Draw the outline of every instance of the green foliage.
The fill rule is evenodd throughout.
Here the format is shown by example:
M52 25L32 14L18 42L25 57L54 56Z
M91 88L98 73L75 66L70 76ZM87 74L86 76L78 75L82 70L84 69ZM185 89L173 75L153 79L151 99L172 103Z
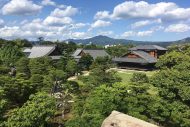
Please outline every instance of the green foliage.
M16 68L18 73L23 73L27 76L25 77L30 77L30 71L28 66L29 62L29 59L24 57L20 58L16 63Z
M32 75L34 74L47 75L48 73L48 71L51 67L51 59L47 57L43 57L45 58L40 58L30 59L29 64L29 68Z
M43 84L44 79L43 75L37 74L33 74L30 79L31 84L33 88L33 91L38 92L36 91L41 91L45 86L44 82Z
M76 104L74 105L74 109L75 117L65 124L69 127L73 127L82 126L86 127L90 126L94 127L101 126L102 121L114 110L120 111L124 113L126 113L139 118L146 119L145 113L147 109L147 105L151 102L152 99L145 92L144 95L138 93L131 88L129 84L114 83L112 86L102 85L93 90L91 93L86 99L78 98L80 100L76 100ZM141 107L138 106L141 105Z
M47 123L48 119L54 115L55 111L55 100L54 98L49 96L48 94L44 93L38 93L35 95L31 95L29 100L20 108L16 109L12 112L10 117L9 118L7 122L7 126L10 127L43 127L47 125Z
M69 76L72 76L76 74L76 72L77 74L79 70L78 63L75 61L77 60L71 59L67 61L66 70Z
M189 62L190 62L190 57L187 55L181 52L172 51L172 52L166 54L160 57L157 63L156 62L156 67L159 68L171 68L176 65L181 63L182 61Z
M119 57L123 55L128 52L128 49L134 46L132 45L115 45L117 46L109 47L105 50L113 57Z
M0 62L1 60L4 64L8 65L12 63L13 65L21 56L22 58L23 54L20 49L16 46L10 45L11 44L7 45L9 44L6 45L1 47L0 50Z
M1 115L0 115L0 123L1 123L2 120L3 120L3 115L4 114L7 108L8 105L8 100L7 99L5 99L5 93L2 87L0 87L0 113ZM2 125L0 124L0 125Z
M148 82L148 78L146 74L145 73L137 72L135 73L133 73L131 80L131 82L142 83L147 83Z
M106 56L104 57L97 57L93 62L90 68L90 69L97 68L98 68L100 65L102 69L105 70L109 69L109 68L113 67L112 60L110 57Z
M5 76L1 76L3 77L0 77L1 82L2 80L1 86L4 91L6 98L10 100L13 104L17 104L22 105L28 98L32 92L33 88L28 80L22 79L24 78L19 78L13 79L9 77Z
M89 70L90 67L93 61L93 59L89 54L85 54L84 56L83 54L78 63L81 69L82 67L82 70Z
M44 77L44 81L43 84L45 84L44 89L48 90L49 91L54 87L59 87L61 84L66 82L67 78L67 73L61 70L53 69L49 71L49 75L48 75Z

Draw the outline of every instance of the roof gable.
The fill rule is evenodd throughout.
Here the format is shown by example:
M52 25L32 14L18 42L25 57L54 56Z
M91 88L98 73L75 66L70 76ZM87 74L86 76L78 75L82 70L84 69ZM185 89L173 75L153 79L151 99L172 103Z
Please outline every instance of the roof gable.
M35 58L47 56L52 53L55 49L56 46L54 45L41 45L37 46L33 46L30 51L30 53L28 57L29 58Z
M139 56L144 59L149 63L153 63L157 62L157 59L154 57L143 51L133 51L131 52Z
M135 51L131 51L131 53L136 55L140 57L138 58L132 58L124 57L124 56L119 58L115 58L112 60L118 62L122 62L137 63L145 64L150 63L156 63L157 61L158 60L154 57L143 51L137 51L139 50Z
M81 53L82 52L86 53L84 54L89 54L91 56L95 59L98 57L100 57L109 56L109 55L105 50L93 49L77 49L73 54L72 56L76 58L77 58L81 57L79 56Z

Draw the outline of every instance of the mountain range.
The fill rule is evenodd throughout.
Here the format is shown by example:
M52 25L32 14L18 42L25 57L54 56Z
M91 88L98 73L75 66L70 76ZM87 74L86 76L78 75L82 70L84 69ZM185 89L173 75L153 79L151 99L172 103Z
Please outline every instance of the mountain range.
M91 43L99 45L106 45L121 44L133 44L137 45L140 44L142 45L151 44L163 46L165 47L172 44L176 44L181 43L179 44L186 43L190 43L190 37L185 38L180 40L172 41L159 42L147 41L137 41L133 40L121 39L116 39L109 37L101 35L93 37L92 38L84 39L69 39L65 41L71 41L76 43L87 44Z

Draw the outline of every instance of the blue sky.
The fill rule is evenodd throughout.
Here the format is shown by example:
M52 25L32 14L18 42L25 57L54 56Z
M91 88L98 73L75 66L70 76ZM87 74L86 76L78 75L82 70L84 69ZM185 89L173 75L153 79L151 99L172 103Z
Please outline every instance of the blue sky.
M190 36L190 0L148 0L144 1L136 0L131 1L131 0L82 0L0 0L0 38L10 39L21 38L25 38L31 40L35 40L42 35L46 40L63 40L71 38L83 39L99 35L104 35L115 38L120 38L137 40L148 41L166 41L177 40L185 38Z

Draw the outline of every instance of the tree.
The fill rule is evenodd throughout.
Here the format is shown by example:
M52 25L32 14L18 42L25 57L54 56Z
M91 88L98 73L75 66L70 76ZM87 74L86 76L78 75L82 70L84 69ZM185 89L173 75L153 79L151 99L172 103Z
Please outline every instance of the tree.
M139 73L141 72L136 73L138 72L134 73L133 74L131 80L131 82L142 83L147 83L148 82L148 78L146 74L144 73Z
M89 70L90 67L93 61L92 55L91 57L89 54L84 54L86 55L83 55L80 59L78 63L79 65L82 69L83 70Z
M180 52L172 51L174 52L170 52L160 57L157 63L156 62L156 67L159 68L171 68L176 65L181 63L183 61L190 62L190 57L187 55L181 52Z
M8 105L8 100L6 99L6 97L5 97L5 93L2 87L0 86L0 113L1 115L0 115L0 123L1 123L2 120L3 120L3 115L4 114L7 108ZM0 124L1 125L1 124Z
M31 77L30 76L30 72L28 64L29 66L29 59L25 57L23 57L19 59L16 63L16 68L18 73L22 73L26 75L27 78Z
M12 44L8 44L0 48L0 62L1 60L4 64L8 65L12 63L13 65L21 56L22 58L23 54L20 49L16 46L10 45Z
M38 58L30 59L29 64L29 68L32 75L34 74L47 75L48 74L48 70L52 68L52 63L50 62L52 62L50 58L48 57L44 57L42 58Z
M109 68L113 67L112 61L110 57L108 56L104 56L106 57L97 57L93 62L90 68L90 69L97 68L98 68L100 65L103 70L111 69Z
M69 60L68 61L66 66L66 70L69 76L72 76L76 74L77 72L78 74L79 69L78 65L76 61L77 60L71 59Z
M19 127L42 127L47 126L48 119L54 115L56 107L55 104L55 99L47 94L48 93L38 93L34 95L31 95L28 101L20 108L16 109L13 111L8 119L7 124L7 126L14 127L12 126Z
M113 57L119 57L123 55L128 52L129 52L128 49L133 47L134 46L130 44L128 45L118 45L111 47L109 47L105 50Z
M49 75L46 76L44 80L44 84L46 84L46 89L49 89L47 88L51 89L51 93L54 93L58 91L58 90L61 86L61 84L65 83L67 79L67 73L61 70L53 69L51 71L50 69Z

